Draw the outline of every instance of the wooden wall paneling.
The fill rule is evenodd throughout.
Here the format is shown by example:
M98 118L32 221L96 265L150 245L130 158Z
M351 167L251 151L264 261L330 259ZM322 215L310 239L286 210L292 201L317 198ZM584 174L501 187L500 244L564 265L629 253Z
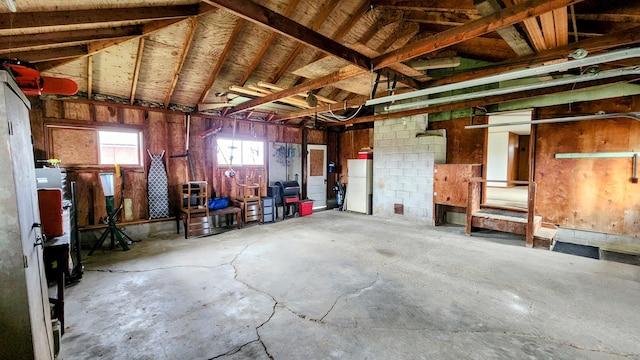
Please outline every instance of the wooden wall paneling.
M327 132L323 130L311 129L309 129L308 134L308 138L307 140L309 144L318 144L322 145L327 144Z
M101 123L118 124L118 112L119 108L115 105L93 104L94 111L95 117L95 121Z
M97 132L92 129L71 129L67 128L49 127L50 152L49 153L51 157L60 159L63 166L72 165L90 165L99 164Z
M122 124L141 126L145 124L145 120L148 115L148 111L144 109L140 109L127 107L122 107L118 110L122 119Z
M479 164L483 163L484 153L485 129L473 129L467 130L463 128L470 123L468 118L462 118L444 121L429 122L429 130L446 129L447 135L447 140L446 159L448 164ZM474 117L474 124L486 124L486 117Z
M64 119L64 114L63 105L62 101L54 100L44 100L43 103L43 118L49 118Z
M516 180L525 181L529 181L529 168L530 146L529 147L530 139L530 135L520 135L518 143L519 143L518 152L518 175Z
M205 118L201 117L191 116L190 125L191 126L190 133L190 137L189 152L191 156L195 175L195 180L208 181L207 172L205 166L206 166L205 155L205 144L203 139L198 135L207 129L207 123Z
M516 180L518 176L519 154L519 136L515 133L509 132L508 137L508 146L507 169L507 180Z
M125 198L129 198L132 199L132 208L134 220L143 219L149 219L148 206L147 180L146 171L140 169L130 170L123 170L125 181Z
M341 169L340 162L340 134L336 132L332 131L327 131L327 163L333 162L335 165L334 173L328 173L327 180L327 199L335 198L335 192L332 190L339 179L338 177L340 173Z
M569 228L633 236L637 236L639 228L637 220L629 220L635 214L640 213L640 192L637 184L631 183L631 159L618 158L600 159L585 158L573 159L555 159L555 153L576 153L640 151L640 123L630 119L617 119L615 120L596 120L574 123L538 125L536 137L535 180L538 184L537 213L543 216L545 221L549 221Z
M63 109L64 119L70 120L74 120L88 122L92 122L92 115L91 104L87 102L81 102L63 101Z
M33 142L34 160L43 160L48 159L47 150L45 142L45 129L43 119L43 112L42 103L38 101L35 101L33 106L29 113L30 123L32 135ZM40 164L36 164L37 167Z
M188 162L186 157L172 158L170 156L181 155L185 154L186 147L186 117L176 114L166 113L167 133L167 150L166 155L168 159L170 170L168 173L169 193L169 201L172 208L177 209L180 207L180 186L189 180L189 171Z

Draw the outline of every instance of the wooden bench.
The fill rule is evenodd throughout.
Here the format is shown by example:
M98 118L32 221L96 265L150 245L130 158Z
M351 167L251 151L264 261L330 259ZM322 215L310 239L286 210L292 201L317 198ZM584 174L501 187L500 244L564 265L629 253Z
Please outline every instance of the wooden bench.
M180 220L182 220L185 230L185 239L194 231L198 233L198 235L206 235L211 233L211 226L209 222L209 217L213 218L215 216L216 218L221 215L225 215L225 220L228 227L229 223L230 216L236 215L236 220L238 229L242 229L243 223L241 213L241 209L238 207L231 206L223 209L209 211L209 216L210 217L200 216L200 217L192 215L192 221L196 221L198 224L188 224L188 218L186 213L182 212L176 217L177 231L178 235L180 232ZM193 225L198 228L193 231L190 227ZM215 226L216 221L214 221Z

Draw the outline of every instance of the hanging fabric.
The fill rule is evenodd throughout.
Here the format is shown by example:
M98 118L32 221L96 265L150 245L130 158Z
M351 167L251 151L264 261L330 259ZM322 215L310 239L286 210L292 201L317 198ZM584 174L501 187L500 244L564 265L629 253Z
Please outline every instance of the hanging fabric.
M150 167L148 173L148 193L149 219L164 218L169 217L168 184L167 175L163 160L163 158L165 151L160 154L152 154L148 149L147 151L151 159Z

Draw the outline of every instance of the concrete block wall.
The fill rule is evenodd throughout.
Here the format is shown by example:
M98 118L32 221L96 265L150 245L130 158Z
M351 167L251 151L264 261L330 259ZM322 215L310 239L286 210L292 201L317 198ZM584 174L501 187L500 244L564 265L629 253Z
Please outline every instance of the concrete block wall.
M423 115L378 121L374 123L373 193L373 216L402 219L421 224L433 226L433 177L434 163L446 163L446 138L443 132L430 132L430 136L416 137L416 134L424 132L427 126L427 118ZM400 204L403 208L404 215L395 214L395 209Z

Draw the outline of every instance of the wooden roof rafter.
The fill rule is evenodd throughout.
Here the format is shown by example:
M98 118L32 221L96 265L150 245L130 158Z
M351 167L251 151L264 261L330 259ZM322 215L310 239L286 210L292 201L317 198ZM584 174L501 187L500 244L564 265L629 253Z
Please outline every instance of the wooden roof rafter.
M317 32L318 30L333 11L338 4L339 4L339 0L329 0L321 10L319 14L316 17L311 26L311 31ZM275 74L271 78L268 82L276 83L282 76L290 66L296 58L304 48L304 43L298 43L298 44Z
M198 17L193 17L187 20L190 22L189 26L189 30L185 40L181 51L181 55L175 70L174 71L171 83L164 100L164 107L167 108L168 106L176 86L182 69L186 60L187 56L197 30L198 24Z
M245 71L240 82L240 85L243 86L258 66L269 48L270 48L278 33L274 31L270 31L269 35L260 49L256 54L253 60ZM291 0L282 14L288 18L293 12L301 0Z
M139 78L145 41L145 37L140 37L138 47L136 58L136 62L134 67L134 71L132 79L132 85L130 95L130 105L133 105L135 99L135 95L137 90L137 86Z
M580 2L582 0L526 0L525 2L507 8L485 17L448 30L418 41L399 49L372 59L375 70L400 62L412 59L416 57L443 49L449 46L496 30L522 21L533 16L537 16L557 8ZM297 93L313 90L358 75L363 74L365 70L357 68L343 68L333 73L308 81L284 91L268 96L243 103L231 109L228 113L234 113L247 110Z
M0 53L17 52L23 52L56 47L64 47L82 44L90 42L111 39L127 39L142 34L143 30L143 26L139 25L126 25L128 26L110 27L106 28L57 31L35 34L7 35L0 37Z
M362 68L368 69L371 63L369 58L292 20L267 8L248 0L202 0L207 3L222 8L247 20L268 28L294 40L352 63Z
M238 18L235 26L229 38L212 71L209 77L202 93L199 98L198 103L204 102L210 91L213 84L218 76L221 69L226 60L230 53L233 45L245 22L244 18Z
M0 35L3 30L33 28L39 28L51 26L61 27L59 26L90 24L135 21L145 21L182 18L197 16L201 12L201 8L199 4L191 4L187 5L175 5L147 7L138 7L103 9L76 10L56 11L28 12L6 13L0 14Z
M371 6L375 8L378 7L392 8L413 11L423 11L440 12L466 14L477 15L478 13L476 9L472 6L470 1L464 0L449 0L445 2L438 0L371 0Z

